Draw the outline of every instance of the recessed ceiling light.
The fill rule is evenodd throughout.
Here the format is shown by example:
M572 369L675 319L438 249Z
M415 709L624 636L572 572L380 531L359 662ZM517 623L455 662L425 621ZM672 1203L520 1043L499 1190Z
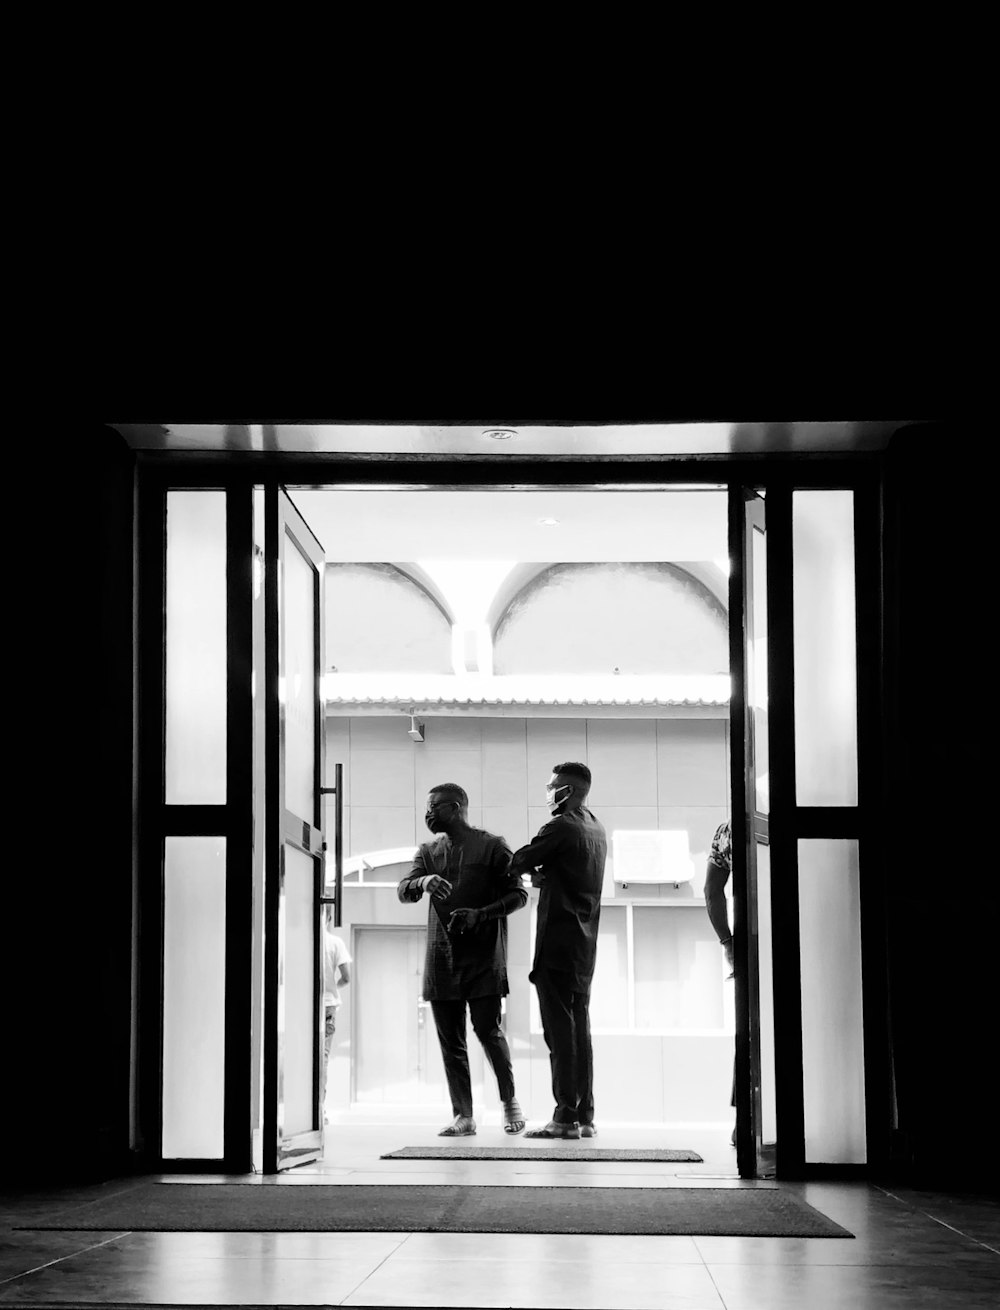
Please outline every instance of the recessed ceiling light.
M517 430L502 428L484 430L483 436L497 440L507 440L517 435Z
M555 526L559 524L559 520L554 518L541 518L537 521L539 525L548 526Z

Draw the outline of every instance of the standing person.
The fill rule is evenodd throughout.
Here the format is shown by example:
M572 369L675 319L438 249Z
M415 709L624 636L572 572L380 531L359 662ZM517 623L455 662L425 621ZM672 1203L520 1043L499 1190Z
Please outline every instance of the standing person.
M525 1134L531 1138L566 1138L594 1137L593 1059L589 1013L590 991L595 965L607 842L604 827L585 805L591 785L591 772L584 763L570 762L556 765L546 788L546 802L552 816L530 843L513 854L512 871L530 871L532 885L540 887L533 968L528 978L536 987L546 1045L549 1049L555 1110L549 1123Z
M337 1010L341 1003L339 986L349 984L351 980L350 966L352 959L343 940L331 930L328 918L324 917L323 940L323 977L325 1020L324 1029L324 1052L321 1102L324 1106L324 1123L328 1122L325 1110L325 1103L329 1063L335 1030Z
M455 1120L439 1136L471 1136L476 1133L466 1039L466 1009L496 1077L503 1107L504 1131L514 1135L525 1128L524 1115L516 1099L511 1056L501 1024L501 998L507 994L507 916L527 903L527 892L510 868L511 850L503 838L468 824L468 795L459 785L448 783L430 789L424 821L436 838L418 847L412 869L398 884L397 892L400 902L417 902L426 891L429 897L427 940L422 996L431 1003Z
M705 890L706 909L713 928L724 950L729 970L728 979L734 979L734 955L732 931L730 926L725 889L732 872L731 820L727 820L719 826L714 834L706 867ZM736 1094L735 1053L734 1062L731 1105L736 1106ZM736 1145L736 1129L734 1125L730 1142Z

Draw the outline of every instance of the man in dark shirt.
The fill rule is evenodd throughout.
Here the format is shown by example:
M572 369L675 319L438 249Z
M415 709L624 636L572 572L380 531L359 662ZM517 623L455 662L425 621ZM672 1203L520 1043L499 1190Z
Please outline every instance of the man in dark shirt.
M546 787L546 802L552 814L532 841L513 854L512 873L530 872L532 885L540 887L533 968L529 976L536 988L546 1044L549 1048L555 1109L551 1121L542 1128L529 1131L526 1137L561 1138L594 1137L593 1061L589 1014L590 991L595 965L607 842L604 827L584 804L591 786L591 770L580 762L557 764Z
M468 824L468 795L459 785L448 783L434 787L428 795L425 822L436 838L418 847L412 869L398 884L397 894L401 902L417 902L426 891L430 899L422 996L431 1003L455 1120L441 1132L441 1136L467 1136L476 1134L466 1039L466 1006L475 1032L496 1075L503 1108L505 1132L518 1134L526 1124L516 1097L510 1051L501 1026L501 997L509 992L506 968L508 914L526 905L528 895L518 876L510 871L511 851L504 839Z

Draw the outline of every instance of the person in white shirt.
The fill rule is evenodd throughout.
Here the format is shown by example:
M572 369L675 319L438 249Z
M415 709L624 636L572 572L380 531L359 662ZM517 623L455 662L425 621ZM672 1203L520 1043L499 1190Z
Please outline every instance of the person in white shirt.
M339 987L348 984L351 979L350 966L352 959L343 940L332 931L328 920L324 920L323 943L323 977L325 1018L323 1071L321 1102L325 1104L329 1060L335 1031L337 1010L341 1003ZM328 1121L324 1108L324 1123Z

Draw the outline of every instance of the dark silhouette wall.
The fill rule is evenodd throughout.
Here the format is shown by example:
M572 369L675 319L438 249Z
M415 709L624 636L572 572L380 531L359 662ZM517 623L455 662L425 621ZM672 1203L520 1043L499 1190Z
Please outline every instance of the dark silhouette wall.
M997 1189L996 1072L996 865L991 818L995 807L986 800L989 721L997 666L984 635L993 627L980 498L981 479L967 453L973 449L970 429L936 425L899 431L890 442L885 477L887 746L885 767L889 992L897 1114L892 1137L892 1176L918 1185L993 1190Z

